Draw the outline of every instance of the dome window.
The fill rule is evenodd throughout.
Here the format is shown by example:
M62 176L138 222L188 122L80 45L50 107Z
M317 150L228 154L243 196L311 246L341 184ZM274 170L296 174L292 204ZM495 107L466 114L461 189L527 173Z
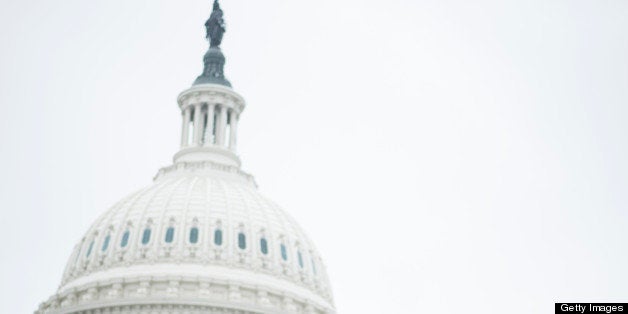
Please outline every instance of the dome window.
M214 235L214 241L215 245L220 246L222 245L222 230L220 229L216 229Z
M142 238L141 244L142 243L144 245L148 244L150 240L151 233L151 229L150 228L146 228L143 233Z
M288 259L286 246L283 244L282 243L280 247L281 255L281 256L284 261L287 261Z
M300 251L297 252L298 261L300 268L304 269L304 265L302 255Z
M89 257L91 254L92 248L93 250L94 241L92 240L86 253L86 257Z
M268 254L268 247L267 240L265 238L261 238L260 243L260 249L263 254L266 255Z
M78 247L78 252L77 250L75 262L76 264L79 260L81 256L81 248L83 243L81 243Z
M174 227L169 227L166 232L165 238L165 242L167 243L171 243L173 242L174 234Z
M312 270L314 275L317 275L316 265L314 261L314 259L311 259Z
M243 250L246 249L246 237L244 233L240 232L238 235L238 247Z
M110 237L110 235L107 235L105 238L101 249L103 252L106 251L109 245Z
M121 241L120 246L123 248L127 246L128 244L129 237L130 235L130 231L127 230L123 235Z
M198 242L199 229L197 227L193 227L192 229L191 227L189 238L190 243L195 244Z

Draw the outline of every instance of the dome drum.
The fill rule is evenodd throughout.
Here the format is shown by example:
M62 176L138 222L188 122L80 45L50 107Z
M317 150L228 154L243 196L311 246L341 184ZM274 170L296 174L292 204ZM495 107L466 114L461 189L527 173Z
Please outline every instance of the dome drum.
M137 297L146 294L147 299L164 294L163 281L176 281L179 288L199 292L188 297L202 297L201 283L215 289L213 296L228 296L227 290L218 291L221 285L235 285L246 291L253 289L257 298L243 298L250 306L266 302L265 298L273 300L294 293L289 299L301 310L286 313L301 313L304 304L311 304L317 313L333 313L331 292L321 259L311 242L290 216L271 201L260 195L252 182L243 180L239 173L225 172L222 177L215 176L216 169L207 172L187 171L183 166L157 179L153 185L125 198L99 218L76 247L68 263L59 292L39 313L63 313L53 311L55 304L77 305L103 297L115 295L140 302ZM286 307L284 303L276 308L277 313L285 313ZM210 298L203 301L210 305L215 301ZM153 289L150 294L141 291Z

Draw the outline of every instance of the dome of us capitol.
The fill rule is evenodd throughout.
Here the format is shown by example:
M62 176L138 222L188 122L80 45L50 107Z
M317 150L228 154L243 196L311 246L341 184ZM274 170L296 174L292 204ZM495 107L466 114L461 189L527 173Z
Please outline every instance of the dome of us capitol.
M76 245L68 261L58 291L40 305L36 313L222 313L289 313L336 314L325 267L315 247L295 221L281 208L258 192L253 177L241 170L240 158L235 154L238 119L245 107L245 100L232 89L224 74L225 58L219 47L225 30L222 10L216 0L210 18L205 24L210 47L204 58L204 70L191 87L180 94L178 100L183 119L180 151L175 154L173 165L160 169L151 185L122 199L98 218Z

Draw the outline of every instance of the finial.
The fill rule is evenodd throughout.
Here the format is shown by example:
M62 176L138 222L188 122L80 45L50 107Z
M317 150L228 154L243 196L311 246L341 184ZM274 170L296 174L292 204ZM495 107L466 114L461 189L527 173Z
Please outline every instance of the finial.
M214 0L212 12L209 19L205 22L206 32L206 37L210 43L210 47L219 47L222 41L223 35L226 31L225 27L225 23L223 17L223 12L218 1L219 0Z
M204 69L202 74L195 80L194 85L203 84L218 84L231 87L230 82L224 77L224 70L225 58L220 48L220 47L225 29L225 23L223 17L223 12L220 7L218 0L214 0L212 12L209 19L205 22L206 32L206 37L210 43L210 47L203 59L204 61Z

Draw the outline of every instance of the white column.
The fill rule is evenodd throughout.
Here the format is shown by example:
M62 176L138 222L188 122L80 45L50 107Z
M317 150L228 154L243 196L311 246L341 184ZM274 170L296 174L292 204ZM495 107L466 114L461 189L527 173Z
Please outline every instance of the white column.
M225 133L227 122L227 112L228 108L224 106L221 106L219 120L217 133L217 137L216 144L220 146L224 146L225 142Z
M204 145L206 146L213 145L214 143L213 135L214 121L214 112L215 104L211 103L209 103L207 109L207 125L205 131L205 141Z
M229 148L234 151L236 150L236 138L237 124L239 117L234 109L230 110L230 133Z
M202 111L201 113L202 104L199 103L194 105L194 132L193 137L194 141L194 145L200 145L202 139L201 135L202 129Z
M189 127L190 115L190 108L189 106L184 109L183 108L182 117L183 122L182 125L181 146L182 147L183 147L187 146L188 142Z

